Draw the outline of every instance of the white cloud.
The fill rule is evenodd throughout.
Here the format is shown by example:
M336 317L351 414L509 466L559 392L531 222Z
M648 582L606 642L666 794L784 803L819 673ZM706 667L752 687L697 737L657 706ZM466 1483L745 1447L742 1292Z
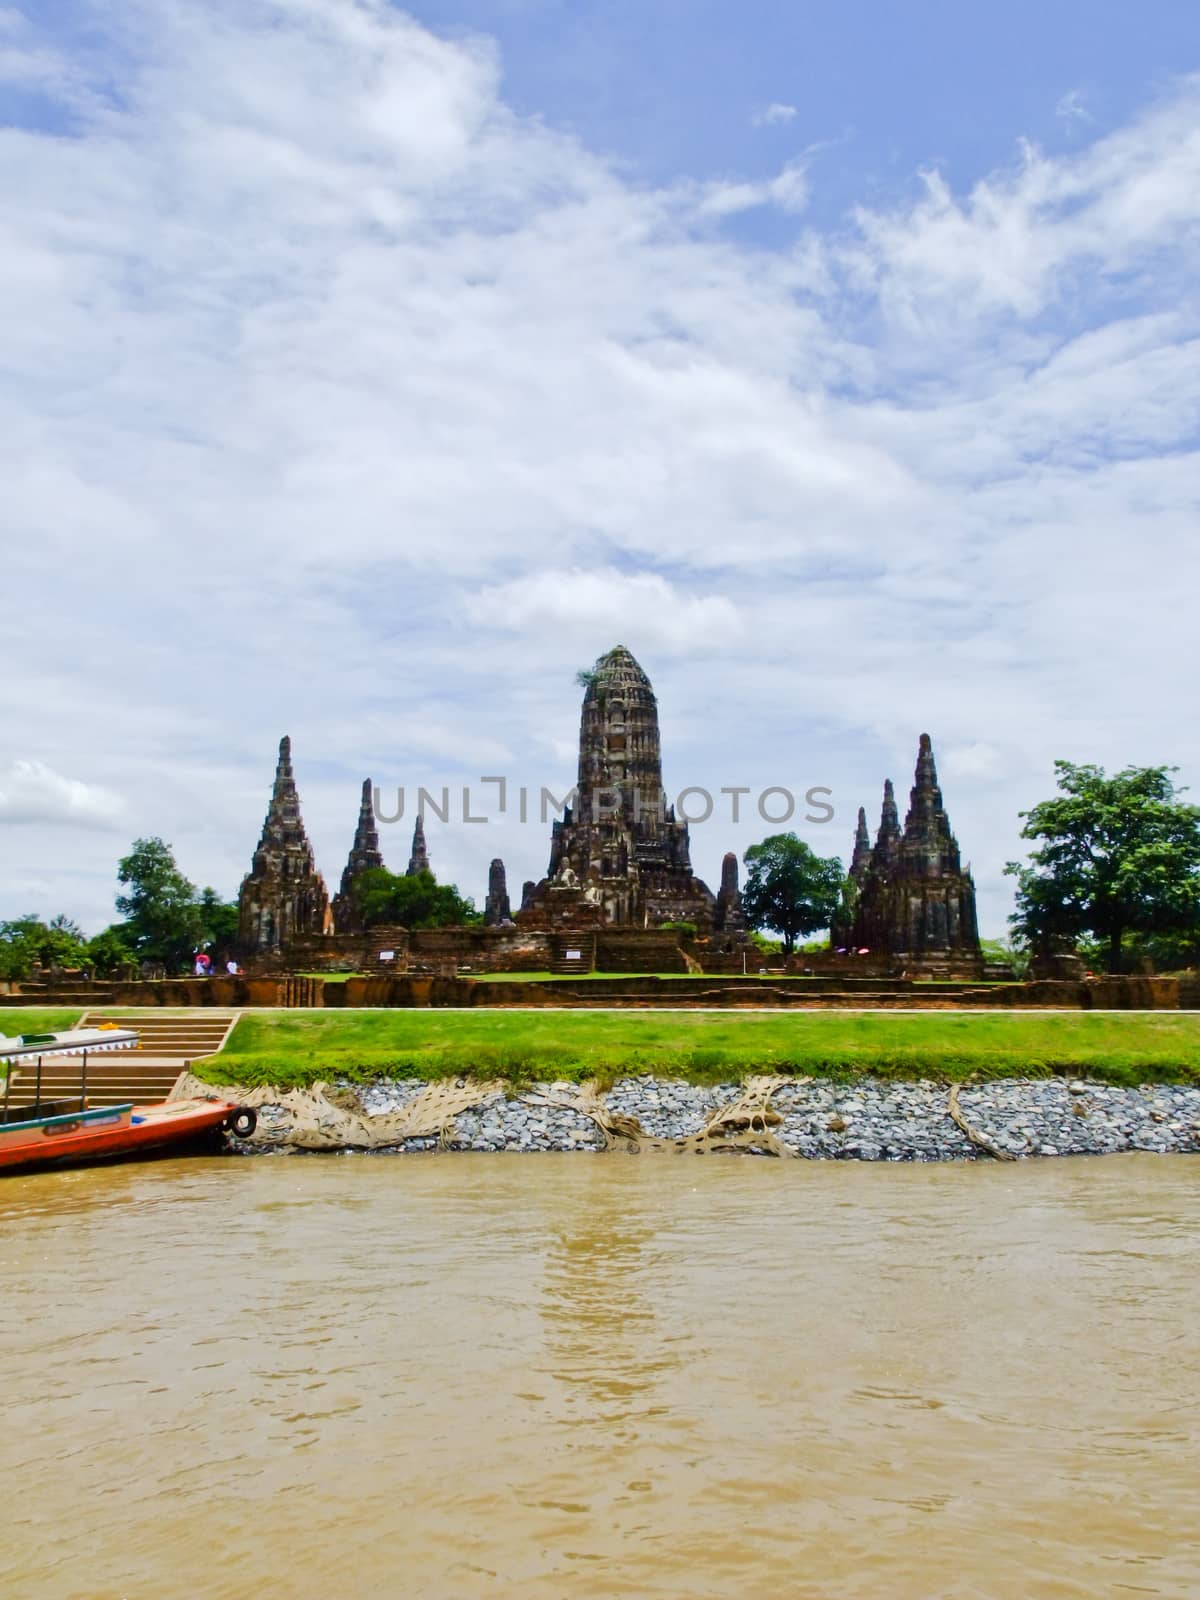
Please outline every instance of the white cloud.
M940 777L967 780L991 780L1003 776L1003 755L995 746L983 741L974 741L967 744L952 747L939 756Z
M649 573L625 574L611 570L544 570L467 596L466 614L475 623L537 636L549 630L569 639L591 659L621 640L635 652L651 648L670 654L711 653L713 638L732 639L742 632L742 619L736 606L726 596L684 593L661 576Z
M751 121L753 126L776 126L785 124L793 120L797 114L797 108L789 104L778 102L772 102L752 113Z
M125 813L125 803L119 796L104 787L64 776L40 761L15 760L0 775L0 825L55 823L88 828L111 829L119 824Z
M1200 119L1200 79L1193 79L1137 121L1110 134L1072 157L1051 159L1025 144L1018 166L977 183L965 200L958 200L940 172L925 173L925 196L914 206L878 214L861 208L857 214L863 244L848 255L848 265L880 294L890 314L928 334L949 316L956 331L967 320L1007 313L1029 318L1056 302L1071 310L1073 297L1085 295L1097 311L1130 272L1181 266L1200 229ZM1178 253L1174 264L1159 259L1164 250Z
M1052 758L1189 761L1191 595L1200 584L1195 528L1200 320L1192 278L1200 219L1200 84L1188 79L1125 125L1061 158L1032 151L960 194L940 175L833 230L809 220L803 159L769 179L646 185L501 99L498 57L488 42L438 39L382 0L149 0L97 11L87 45L65 55L49 35L5 33L43 93L61 97L70 131L0 131L0 291L8 314L0 405L9 671L0 676L0 710L10 748L53 775L69 750L89 790L127 795L124 830L166 835L190 878L234 891L261 825L276 740L291 731L306 816L328 878L337 879L354 824L358 781L463 782L499 765L549 783L565 768L579 710L573 670L621 639L641 658L659 690L668 773L704 782L829 782L848 826L891 774L903 788L923 726L944 754L948 804L994 931L1009 895L999 866L1018 850L1016 811L1048 791ZM109 921L115 839L58 823L0 831L0 888L10 900L53 878L45 910ZM483 829L446 830L437 847L446 872L477 893L496 840ZM790 244L743 244L728 220L767 204L797 219ZM544 868L543 829L505 836L511 882ZM697 830L696 861L714 876L723 850L755 835ZM47 644L47 596L66 625Z
M1055 108L1055 115L1068 124L1090 123L1093 119L1086 103L1086 97L1081 89L1075 88L1063 94Z
M798 213L804 209L810 197L806 163L801 159L786 164L774 177L753 181L715 181L701 186L694 206L698 215L722 217L769 205L788 213Z

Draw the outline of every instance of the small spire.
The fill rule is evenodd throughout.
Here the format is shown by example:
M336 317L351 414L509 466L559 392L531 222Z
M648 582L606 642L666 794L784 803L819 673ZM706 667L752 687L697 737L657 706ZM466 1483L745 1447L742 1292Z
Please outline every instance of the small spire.
M484 919L485 925L496 926L511 922L511 906L506 884L506 872L502 858L494 858L490 865L489 872L488 891L485 906Z
M365 778L362 786L360 808L348 868L355 875L369 867L381 867L383 863L373 803L373 787L371 778Z
M861 880L865 875L869 867L871 858L871 841L867 823L865 807L859 806L855 836L849 875L857 880Z
M901 833L892 780L885 780L880 824L872 855L872 865L876 870L891 867L898 855Z
M916 787L927 792L937 790L938 784L937 772L932 749L931 739L928 733L921 733L919 740L919 746L914 776Z
M722 859L721 883L715 909L714 926L719 931L727 933L743 932L747 926L740 892L738 858L734 852L727 852Z
M352 897L355 880L365 871L383 867L384 863L380 849L378 831L374 813L372 780L368 778L363 781L359 814L352 845L340 882L339 894L334 903L335 921L341 924L337 931L348 931L355 914Z
M904 839L910 847L935 848L951 837L938 780L930 736L924 732L920 737L909 810L905 820Z
M725 854L722 861L721 882L721 892L731 896L739 893L739 868L737 854L731 851Z
M285 735L280 740L273 789L276 803L295 795L295 785L290 736Z
M423 815L418 813L415 824L412 841L412 849L406 873L407 876L414 876L419 873L431 871L423 824Z

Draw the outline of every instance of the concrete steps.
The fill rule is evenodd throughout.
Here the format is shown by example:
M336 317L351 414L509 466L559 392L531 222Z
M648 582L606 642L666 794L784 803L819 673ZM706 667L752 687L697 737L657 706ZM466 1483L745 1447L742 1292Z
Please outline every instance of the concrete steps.
M88 1105L101 1106L132 1101L138 1105L164 1100L181 1072L192 1061L221 1050L240 1013L205 1010L185 1013L136 1014L89 1010L76 1026L93 1027L109 1022L139 1032L139 1045L135 1049L98 1053L88 1056L86 1094ZM10 1088L10 1106L30 1105L35 1101L79 1099L81 1058L65 1055L44 1060L38 1092L36 1062L23 1065Z
M127 1052L128 1061L115 1055L88 1057L86 1085L86 1104L93 1107L125 1103L152 1104L166 1099L185 1064L177 1058L138 1057L137 1052ZM81 1060L75 1056L47 1059L43 1065L39 1089L36 1064L25 1064L15 1073L10 1091L10 1107L31 1106L36 1101L69 1101L78 1104L81 1079Z
M78 1027L96 1027L104 1022L137 1031L140 1043L135 1050L121 1053L123 1059L134 1060L139 1056L192 1060L214 1053L222 1048L239 1015L237 1011L220 1011L199 1008L181 1012L123 1013L117 1010L88 1010L81 1019Z

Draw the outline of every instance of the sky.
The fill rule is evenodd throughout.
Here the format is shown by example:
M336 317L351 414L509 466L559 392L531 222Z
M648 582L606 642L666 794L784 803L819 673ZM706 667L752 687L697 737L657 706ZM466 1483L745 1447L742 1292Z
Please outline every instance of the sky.
M290 733L305 820L332 893L351 842L363 777L407 796L405 818L381 828L385 858L404 869L417 787L452 789L451 822L426 815L434 869L482 903L490 858L505 858L511 890L546 871L549 823L498 811L494 777L561 795L574 779L582 669L618 642L633 650L658 692L667 789L748 787L737 824L725 798L691 831L695 867L713 885L722 855L778 830L753 805L765 787L831 790L832 821L788 821L820 853L848 858L858 805L876 825L883 778L894 778L903 809L920 732L932 734L951 822L976 876L984 934L1004 933L1023 810L1054 791L1053 761L1172 764L1194 789L1200 415L1200 14L1193 4L770 5L713 0L429 0L405 10L376 0L47 0L0 3L0 526L1 530L0 917L65 912L93 933L113 919L116 862L137 835L165 836L189 877L232 898L259 836L280 735Z

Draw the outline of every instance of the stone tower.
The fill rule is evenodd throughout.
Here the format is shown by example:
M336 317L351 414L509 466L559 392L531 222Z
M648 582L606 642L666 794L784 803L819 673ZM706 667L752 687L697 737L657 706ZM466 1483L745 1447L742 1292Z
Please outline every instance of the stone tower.
M431 872L431 868L424 831L422 814L418 814L414 827L410 859L406 871L406 876L414 876L421 872Z
M283 951L295 936L331 932L329 899L302 822L292 766L290 737L281 738L272 795L250 873L244 878L239 891L239 946L247 954Z
M860 806L858 811L856 832L849 876L860 884L865 876L870 864L872 848L866 817L865 808Z
M495 857L490 864L488 890L484 913L484 921L486 925L497 926L511 922L511 907L506 885L506 874L503 860Z
M677 820L663 790L657 702L646 674L626 648L619 646L605 654L584 677L585 691L581 711L578 775L574 801L553 825L548 875L537 886L528 911L549 914L549 919L652 927L673 920L691 921L708 930L716 907L711 891L692 873L687 823Z
M831 924L830 933L830 944L836 948L844 946L852 941L857 908L870 867L872 856L872 846L864 808L859 806L856 829L847 886L840 906ZM889 798L890 783L885 793L885 806ZM890 803L894 812L894 797Z
M738 858L734 852L727 852L723 858L720 889L717 896L714 920L714 932L730 935L745 935L747 931L747 922L740 895Z
M885 780L880 824L870 859L870 870L874 875L887 876L894 872L899 860L900 846L902 838L892 780Z
M886 786L881 825L862 886L853 936L856 943L876 953L887 953L919 967L968 973L981 968L974 882L969 871L962 868L958 843L951 830L938 781L930 736L921 734L908 813L901 833L890 781Z
M352 846L341 878L339 890L332 903L332 913L335 932L342 933L361 931L361 922L354 902L353 887L355 881L364 871L383 867L384 863L380 848L372 796L372 781L368 777L363 783L359 815Z

